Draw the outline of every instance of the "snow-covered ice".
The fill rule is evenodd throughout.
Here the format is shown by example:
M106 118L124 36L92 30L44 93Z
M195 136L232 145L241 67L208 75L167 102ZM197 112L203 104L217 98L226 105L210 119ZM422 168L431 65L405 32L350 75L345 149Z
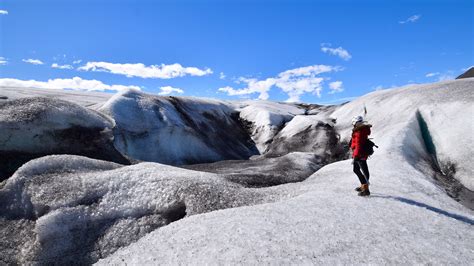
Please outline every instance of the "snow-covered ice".
M117 149L126 155L135 159L176 165L194 163L212 162L227 159L246 159L258 153L253 143L238 121L236 111L223 101L193 98L159 97L133 90L128 90L117 94L108 101L100 110L109 115L114 119L117 125L114 129L115 138L114 142Z
M154 263L173 263L190 264L195 262L217 264L279 263L304 264L407 264L427 263L469 265L474 259L472 242L474 219L473 212L451 198L432 179L432 159L425 147L425 140L421 133L416 111L444 117L442 124L427 122L435 147L443 143L435 138L438 133L446 138L456 138L459 142L451 145L450 153L462 153L464 157L450 156L450 161L460 168L472 169L473 148L464 141L472 141L470 135L474 80L463 80L375 92L343 106L330 115L339 122L337 128L344 138L348 138L350 133L350 117L362 113L364 104L368 111L367 119L373 124L373 136L380 147L369 161L373 195L369 198L361 198L351 191L357 184L349 159L327 165L303 182L276 186L274 192L290 190L299 195L276 202L247 207L229 209L186 218L157 230L100 262L100 264L129 263L133 264ZM469 185L473 175L463 176L463 170L456 172L455 177ZM456 132L463 132L464 139L460 140ZM451 108L441 109L443 105Z
M258 100L260 101L244 101L240 107L240 118L251 124L251 135L260 153L265 153L269 144L273 138L283 127L286 122L288 122L296 115L305 113L305 109L292 104L280 103Z
M281 156L268 158L265 156L258 156L254 157L249 160L229 160L212 163L187 165L182 167L189 169L206 172L217 173L228 180L249 187L264 187L277 185L292 182L298 182L304 180L325 164L325 159L312 152L292 152Z
M257 147L262 155L246 160L228 161L178 167L148 162L128 166L71 155L47 156L26 163L0 187L0 235L1 261L8 263L74 263L125 264L354 264L445 264L468 265L473 262L474 216L472 201L461 204L447 194L444 186L435 179L441 177L473 191L473 150L472 127L474 78L411 86L374 92L341 106L319 107L258 101L232 102L191 98L150 96L140 92L128 91L117 94L99 110L114 123L114 143L119 151L134 159L142 159L150 152L155 154L152 160L177 164L185 162L189 151L196 158L226 158L224 146L210 144L198 130L219 138L218 143L236 135L230 130L239 127L238 137L227 147L242 147L240 153L250 157ZM359 198L353 190L358 184L350 160L344 160L351 131L351 117L364 114L364 106L367 111L366 120L373 125L371 136L379 147L368 162L371 173L371 197ZM318 170L311 175L306 169ZM170 153L175 144L177 153ZM187 147L179 145L182 138ZM168 130L175 132L177 139Z
M102 106L113 94L109 93L90 91L71 91L55 89L26 88L18 87L0 87L0 102L7 100L13 100L21 98L38 97L45 97L58 99L76 103L76 104L93 109L96 109Z
M2 150L41 152L47 149L51 149L51 145L57 145L57 139L51 133L55 131L64 130L72 127L95 128L102 130L113 128L113 121L101 114L66 101L40 97L34 98L24 98L0 103L0 122Z
M10 175L17 167L31 159L49 154L77 154L124 163L128 161L114 148L112 130L114 126L114 121L102 113L86 108L74 103L62 100L42 97L27 97L0 102L0 181Z
M230 182L216 174L194 171L156 163L143 163L127 166L70 155L54 155L33 160L25 164L8 180L0 192L0 211L2 215L0 222L0 232L4 237L11 229L28 236L25 241L14 246L8 245L3 246L0 260L9 263L16 261L27 264L33 262L44 264L54 263L65 264L77 262L90 263L109 255L120 247L128 245L155 229L187 216L228 208L233 208L278 200L282 197L268 189L246 188L238 184ZM14 228L18 223L26 221L36 221L28 227Z

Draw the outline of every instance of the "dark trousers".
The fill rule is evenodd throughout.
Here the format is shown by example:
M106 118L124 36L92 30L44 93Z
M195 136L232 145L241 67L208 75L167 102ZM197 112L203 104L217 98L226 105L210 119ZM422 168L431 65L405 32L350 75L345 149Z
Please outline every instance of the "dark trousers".
M359 179L361 184L367 184L369 180L369 176L370 177L368 168L366 160L354 159L353 168L354 173L357 175Z

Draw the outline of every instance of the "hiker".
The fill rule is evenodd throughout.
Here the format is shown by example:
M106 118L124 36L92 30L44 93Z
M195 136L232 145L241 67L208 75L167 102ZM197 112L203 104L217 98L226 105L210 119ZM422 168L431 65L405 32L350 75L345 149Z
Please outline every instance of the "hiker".
M370 196L369 185L369 170L367 164L367 159L369 155L366 152L364 148L363 149L365 143L368 139L368 137L371 133L371 125L364 121L362 116L355 116L352 120L352 125L354 126L352 132L352 137L350 146L352 150L353 164L353 170L360 180L361 186L355 189L358 193L359 196Z

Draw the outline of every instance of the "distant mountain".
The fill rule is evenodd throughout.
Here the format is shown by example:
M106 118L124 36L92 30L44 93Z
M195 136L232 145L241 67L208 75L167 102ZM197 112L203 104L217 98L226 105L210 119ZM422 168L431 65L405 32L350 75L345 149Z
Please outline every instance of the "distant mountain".
M465 72L456 78L457 79L470 78L474 77L474 67L469 68L466 72Z

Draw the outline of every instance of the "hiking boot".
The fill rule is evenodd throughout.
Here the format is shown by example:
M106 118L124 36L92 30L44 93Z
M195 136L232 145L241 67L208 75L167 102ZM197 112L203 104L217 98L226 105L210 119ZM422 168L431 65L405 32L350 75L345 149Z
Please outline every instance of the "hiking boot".
M357 194L360 196L369 196L370 194L369 188L368 184L363 184L361 187L361 191Z
M354 190L357 192L361 192L362 191L362 187L360 186L356 187Z

